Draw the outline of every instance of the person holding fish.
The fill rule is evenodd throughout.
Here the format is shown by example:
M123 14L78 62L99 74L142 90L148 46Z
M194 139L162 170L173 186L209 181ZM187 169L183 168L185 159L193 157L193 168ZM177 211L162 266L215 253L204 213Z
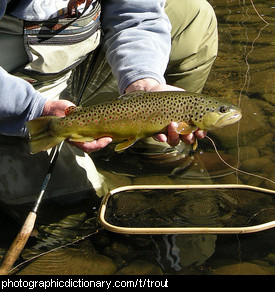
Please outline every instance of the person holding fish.
M0 143L4 150L0 156L2 168L0 175L6 183L0 183L0 193L10 204L16 196L27 200L34 190L39 188L39 174L49 162L47 151L33 155L29 153L27 137L29 133L25 123L41 116L50 116L65 117L67 108L75 105L81 92L80 104L84 107L112 100L117 96L137 91L153 92L162 91L186 91L201 93L217 53L217 24L215 14L210 4L205 0L186 0L182 1L168 0L106 0L101 3L97 0L3 0L0 4L0 85ZM92 142L76 135L72 141L64 144L56 169L56 181L63 181L57 188L54 184L48 188L52 196L93 188L99 194L102 187L89 153L105 147L113 140L111 136L99 137ZM154 138L161 142L167 142L174 147L181 140L188 144L194 143L196 137L203 138L206 134L198 127L189 133L179 132L177 123L171 120L166 133L155 133ZM10 184L14 175L21 178L17 186Z

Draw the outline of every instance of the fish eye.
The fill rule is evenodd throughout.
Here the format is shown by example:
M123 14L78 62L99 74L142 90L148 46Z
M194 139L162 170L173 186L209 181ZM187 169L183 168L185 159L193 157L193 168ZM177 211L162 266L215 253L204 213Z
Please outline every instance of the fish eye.
M226 113L228 111L228 107L226 106L222 106L219 108L219 112L222 113Z

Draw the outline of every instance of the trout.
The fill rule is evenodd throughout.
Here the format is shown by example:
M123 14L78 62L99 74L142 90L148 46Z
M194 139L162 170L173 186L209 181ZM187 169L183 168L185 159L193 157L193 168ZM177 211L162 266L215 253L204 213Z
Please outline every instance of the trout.
M112 101L94 105L87 107L70 107L65 111L66 117L47 116L41 117L27 122L26 125L30 135L30 149L31 153L36 153L47 150L67 139L71 141L83 142L87 142L104 137L111 137L115 142L119 142L114 149L119 152L124 150L132 145L139 139L152 136L159 133L167 133L168 125L173 121L178 123L177 133L182 134L188 134L200 129L206 131L232 124L241 119L241 109L237 106L229 102L206 95L181 91L144 92L138 91L125 94Z

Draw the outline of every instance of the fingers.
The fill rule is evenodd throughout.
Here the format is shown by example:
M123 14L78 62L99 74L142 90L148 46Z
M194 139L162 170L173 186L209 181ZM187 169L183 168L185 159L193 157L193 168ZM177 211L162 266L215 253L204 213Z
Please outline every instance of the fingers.
M180 141L180 137L178 133L177 134L177 130L178 124L174 122L172 122L168 127L168 137L167 142L172 146L177 146Z
M199 139L204 139L206 135L208 133L202 130L198 130L193 133L188 134L184 135L179 135L177 132L178 123L172 122L168 127L168 131L167 136L164 134L158 134L154 136L157 141L162 142L168 142L169 145L174 146L179 145L177 144L181 141L180 140L187 144L192 144L194 143L196 138Z
M181 136L181 140L186 144L192 144L194 143L196 138L194 133L190 133L190 134L183 135Z
M105 147L110 143L112 142L112 138L108 137L106 137L90 142L72 142L68 141L69 144L78 148L89 154L90 153L101 149Z
M206 131L201 130L197 130L195 133L195 134L198 139L202 139L206 137L207 133Z
M182 141L187 144L192 144L194 143L196 139L201 139L205 138L205 137L207 134L207 132L202 130L198 130L193 133L188 134L186 135L182 135L181 138Z
M156 140L160 142L167 142L167 136L164 134L158 134L154 135L155 140Z
M141 90L146 91L184 91L184 89L177 87L165 84L161 84L157 81L155 79L149 78L143 78L145 79L140 79L134 82L127 87L125 91L127 93L133 91Z
M59 117L65 116L65 111L68 107L76 105L67 100L50 100L45 103L42 114L44 116L61 116Z
M76 105L67 100L55 100L53 101L48 101L45 103L42 115L46 116L47 115L59 116L60 117L65 116L65 111L68 107ZM92 142L77 142L67 141L70 145L74 146L82 150L87 153L91 153L91 152L99 150L105 147L110 143L112 142L112 138L108 137L104 137L99 139Z
M181 138L182 141L187 144L192 144L194 143L196 139L201 139L205 138L205 137L207 134L207 132L202 130L198 130L193 133L188 134L186 135L182 135Z

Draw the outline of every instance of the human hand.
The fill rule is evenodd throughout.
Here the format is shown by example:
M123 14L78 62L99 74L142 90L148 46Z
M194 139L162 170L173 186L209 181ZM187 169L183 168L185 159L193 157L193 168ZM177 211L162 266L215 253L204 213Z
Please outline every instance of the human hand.
M156 140L162 142L166 142L172 146L177 146L180 140L187 144L191 144L194 143L196 138L203 139L206 135L206 131L198 130L193 133L188 134L184 135L179 135L177 132L177 123L173 122L168 126L168 131L167 135L163 134L158 134L154 136ZM137 90L152 91L183 91L185 90L174 86L163 84L158 83L156 80L149 78L138 80L126 88L126 93Z
M44 106L43 113L42 111L42 116L47 116L51 115L55 116L64 117L65 115L65 111L67 108L71 106L75 106L75 104L67 100L56 100L54 101L47 101ZM74 146L82 150L87 153L91 153L91 152L99 150L105 147L111 142L112 142L112 138L108 137L104 137L99 139L91 142L73 142L68 140L67 142L73 146Z
M179 145L177 144L181 141L180 140L187 144L192 144L194 143L196 138L201 139L205 138L205 137L207 133L206 132L202 130L198 130L193 133L188 134L184 135L180 135L177 133L177 129L178 125L176 122L171 122L168 127L168 131L167 135L163 134L158 134L154 136L156 140L160 141L161 142L167 142L169 145L174 146Z
M127 87L125 91L127 93L129 92L141 90L142 91L184 91L184 89L177 87L165 84L160 84L159 82L154 79L150 78L146 78L144 79L138 80L134 82Z

